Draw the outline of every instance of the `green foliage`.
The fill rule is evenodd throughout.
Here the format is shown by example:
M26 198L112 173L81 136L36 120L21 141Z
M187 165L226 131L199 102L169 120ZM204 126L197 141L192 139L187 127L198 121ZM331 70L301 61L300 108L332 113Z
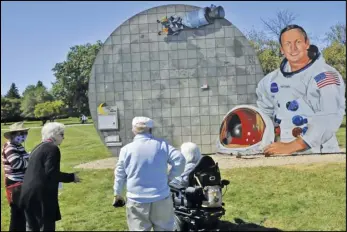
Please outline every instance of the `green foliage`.
M329 43L338 42L338 43L346 45L346 24L340 23L338 23L330 27L330 31L326 33L326 39Z
M1 97L1 122L10 122L17 121L21 119L20 114L21 114L20 107L21 103L20 99L12 98L7 98Z
M278 68L281 62L281 58L276 55L273 50L268 49L262 50L264 51L259 52L258 57L260 61L263 71L265 75L273 71Z
M346 44L342 44L335 40L332 44L323 50L323 55L327 63L328 64L334 67L341 75L346 82Z
M49 101L41 103L36 104L35 107L34 114L36 118L51 118L62 114L64 109L64 103L60 100L56 101Z
M52 90L54 95L56 99L61 100L65 103L72 112L72 114L78 114L82 113L88 115L90 114L88 104L88 86L90 75L91 69L97 54L101 48L102 44L100 40L96 44L92 44L78 45L70 48L70 50L68 53L66 61L56 64L52 70L57 80L53 84Z
M36 86L34 85L28 85L25 89L22 94L24 98L25 95L28 95L26 94L32 91L35 90Z
M257 55L260 63L262 67L264 74L265 75L266 75L271 72L278 68L281 62L282 58L280 54L280 45L278 41L268 38L268 37L263 31L259 32L253 29L246 34L246 36L250 42L251 46L254 48Z
M12 83L9 90L5 96L7 98L9 98L20 99L20 95L19 94L18 89L15 84L16 83Z
M330 31L326 33L326 37L325 39L328 43L328 47L324 48L322 52L325 59L327 63L328 64L334 67L341 75L346 82L346 24L338 23L330 27Z
M246 36L250 42L251 46L254 48L265 75L273 71L278 68L283 58L280 52L280 46L279 42L276 38L264 33L264 31L259 31L252 29L246 33ZM322 52L327 64L328 64L335 68L342 76L346 81L346 25L339 23L331 27L331 31L326 34L326 40L330 43ZM285 11L277 13L277 18L266 22L263 20L265 27L270 31L273 36L279 33L281 27L285 26L295 18L291 13Z
M25 117L35 117L34 110L35 112L35 107L38 103L42 103L47 101L51 101L53 100L53 96L47 91L46 87L38 83L38 85L36 86L31 85L27 87L23 93L23 98L21 106L22 116Z
M36 87L43 87L43 83L40 81L38 81Z

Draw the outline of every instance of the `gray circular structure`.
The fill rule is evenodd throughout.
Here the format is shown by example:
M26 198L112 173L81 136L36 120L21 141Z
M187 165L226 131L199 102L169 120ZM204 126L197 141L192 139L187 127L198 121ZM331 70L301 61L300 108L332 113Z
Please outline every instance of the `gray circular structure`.
M127 20L112 32L97 55L93 66L89 83L89 104L92 117L95 125L101 138L116 157L121 147L132 141L133 137L131 122L134 116L146 116L152 118L155 122L154 135L165 139L178 148L184 142L190 141L199 145L202 153L211 153L216 151L216 141L219 137L219 131L224 116L233 107L240 104L249 104L254 105L256 101L255 91L257 82L263 77L263 72L255 52L243 34L226 19L216 19L214 23L194 29L185 29L176 35L158 35L158 31L162 31L162 25L156 21L164 17L174 15L183 16L187 13L202 8L186 5L166 5L149 9L138 14Z

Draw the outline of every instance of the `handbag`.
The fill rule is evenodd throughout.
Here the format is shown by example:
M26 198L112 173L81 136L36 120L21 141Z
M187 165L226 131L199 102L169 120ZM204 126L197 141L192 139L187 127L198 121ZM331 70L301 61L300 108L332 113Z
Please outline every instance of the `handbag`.
M10 205L14 203L18 203L19 201L20 194L22 183L23 182L18 182L16 183L5 187L6 191L6 195L8 202Z

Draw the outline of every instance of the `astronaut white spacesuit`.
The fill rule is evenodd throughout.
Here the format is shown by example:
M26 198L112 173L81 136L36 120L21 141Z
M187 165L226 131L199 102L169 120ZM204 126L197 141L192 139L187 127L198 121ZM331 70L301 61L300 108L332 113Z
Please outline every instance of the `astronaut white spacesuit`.
M345 84L340 74L332 67L325 63L324 59L317 49L316 55L313 59L312 62L302 69L295 72L291 72L289 64L284 60L279 68L265 76L258 84L256 92L258 98L257 103L258 108L274 120L275 126L279 125L280 131L279 137L281 142L290 142L296 139L294 135L301 137L309 148L303 152L308 153L331 153L340 151L337 139L335 134L341 125L345 111Z

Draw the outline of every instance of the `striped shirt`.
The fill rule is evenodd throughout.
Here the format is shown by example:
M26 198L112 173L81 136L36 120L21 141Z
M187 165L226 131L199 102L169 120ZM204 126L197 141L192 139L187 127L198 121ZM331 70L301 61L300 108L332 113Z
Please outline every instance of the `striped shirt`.
M15 182L23 182L24 174L27 168L29 160L29 155L21 144L15 144L9 142L9 141L4 144L2 152L2 160L4 168L5 176L8 179Z

